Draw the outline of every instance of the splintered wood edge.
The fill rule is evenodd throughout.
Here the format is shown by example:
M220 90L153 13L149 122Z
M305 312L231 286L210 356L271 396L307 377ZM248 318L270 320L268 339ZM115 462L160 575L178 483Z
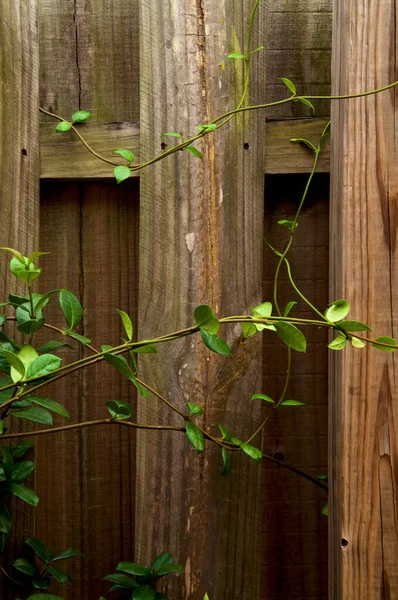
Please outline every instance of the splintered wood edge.
M114 179L113 166L101 161L89 152L73 132L59 133L55 131L56 123L41 122L40 127L40 149L41 179ZM264 174L289 174L310 172L313 164L313 155L305 145L289 142L293 138L306 138L317 146L327 118L286 120L267 122L265 127L266 135L266 142L264 158ZM107 158L126 165L125 160L112 153L116 148L123 148L131 150L135 156L134 164L140 162L140 129L138 123L119 122L115 123L95 123L82 125L78 128L90 146L97 152ZM318 172L330 172L330 159L329 148L327 143L318 163ZM133 176L139 176L139 171L133 172ZM159 143L159 153L163 149Z

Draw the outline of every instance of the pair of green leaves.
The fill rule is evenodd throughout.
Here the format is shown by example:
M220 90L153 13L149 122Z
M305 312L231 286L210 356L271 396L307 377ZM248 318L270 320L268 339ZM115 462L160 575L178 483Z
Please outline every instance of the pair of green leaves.
M23 483L29 475L33 472L35 465L32 461L19 461L18 457L23 456L30 445L19 447L19 452L16 453L8 447L0 447L2 454L0 466L0 488L3 496L12 495L33 506L38 506L39 498L33 490L24 486ZM4 529L7 515L3 512L3 528L2 533L7 533Z
M261 400L275 405L275 401L269 396L264 394L260 394L258 393L253 395L251 399L254 400ZM288 399L283 401L277 406L306 406L306 404L302 402L296 400L290 399Z
M272 324L252 323L248 322L242 324L243 333L244 337L249 337L260 331L267 329L276 332L279 337L286 345L295 350L301 352L306 352L306 339L300 330L294 325L286 321L273 321ZM265 302L252 309L253 318L266 319L272 320L272 304L269 302ZM290 302L286 308L284 317L285 315L286 317L296 302Z
M220 322L215 316L213 311L209 305L200 305L195 309L194 314L195 323L199 328L200 333L204 343L211 351L224 356L230 356L231 352L230 348L227 343L216 335L220 328Z
M58 124L56 128L56 132L66 132L72 130L72 125L86 122L91 116L91 112L84 110L79 110L73 113L71 122L66 121L62 121Z
M17 354L3 348L2 352L10 367L10 375L13 382L18 383L34 378L39 378L47 376L59 368L61 361L60 357L50 354L45 354L39 355L32 346L25 344L21 348Z

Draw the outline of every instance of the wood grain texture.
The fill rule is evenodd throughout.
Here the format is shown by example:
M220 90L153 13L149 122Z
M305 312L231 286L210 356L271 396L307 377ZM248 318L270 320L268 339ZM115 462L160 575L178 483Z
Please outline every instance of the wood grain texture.
M218 315L245 311L261 300L263 201L264 116L252 113L231 122L216 136L203 139L197 146L203 154L203 162L183 152L143 172L141 181L139 335L145 338L192 324L194 308L201 303L209 303ZM259 597L259 468L244 457L235 457L232 478L221 478L221 453L208 446L200 457L182 435L140 433L137 444L136 560L147 562L164 550L170 550L185 569L184 577L169 580L167 587L169 597L200 599L206 590L211 598L240 598L251 600ZM243 80L242 63L229 61L222 71L226 55L242 48L252 2L179 0L171 4L161 2L155 12L145 0L141 2L141 155L144 160L159 150L160 134L167 131L195 132L195 125L205 122L236 104L242 91ZM249 400L260 379L261 339L243 341L237 327L223 330L221 334L233 347L233 356L229 360L211 355L196 336L161 349L158 357L147 358L141 375L183 410L187 400L204 406L203 428L216 433L221 422L242 439L253 430L259 418L259 407ZM139 403L139 416L143 420L182 422L153 400ZM260 52L254 61L249 102L257 102L264 91L264 58ZM264 10L262 6L256 21L253 47L263 41L265 33Z
M44 543L57 552L69 547L82 551L85 557L73 559L68 566L73 580L73 597L90 600L106 595L109 585L100 579L112 571L120 560L132 560L134 540L135 434L129 429L113 427L94 427L39 439L37 447L37 487L41 500L37 515L37 534ZM114 184L87 184L47 182L43 184L41 210L41 247L52 252L43 262L44 272L41 290L65 287L77 294L86 310L80 332L90 337L97 348L102 344L117 344L124 333L116 309L123 309L135 320L137 307L138 191L137 181L133 181L118 187ZM135 403L135 389L107 364L101 364L50 386L43 393L63 403L71 414L71 423L107 417L106 400L115 399ZM62 323L63 318L57 301L53 301L47 309L49 322ZM63 352L65 362L81 357L81 349ZM60 587L53 593L66 594ZM59 418L57 424L65 421Z
M286 88L282 82L278 81L278 77L288 77L295 83L300 94L323 95L330 94L331 35L332 31L332 0L270 0L268 7L267 77L267 85L266 92L267 102L278 100L286 96ZM277 119L306 117L311 116L310 110L299 103L294 103L271 108L267 112L267 118ZM327 117L330 113L330 101L314 101L317 117Z
M262 536L263 552L261 574L263 600L327 600L327 519L320 514L327 495L309 482L290 472L264 461L262 479ZM327 472L327 331L306 327L303 331L307 339L307 354L292 353L292 376L286 396L308 404L306 408L287 407L275 412L263 435L263 451L314 476ZM300 219L293 247L289 253L289 259L294 279L302 292L321 310L325 308L328 300L328 205L329 179L327 175L317 175L312 185ZM274 247L282 248L284 237L277 220L293 218L307 180L307 175L283 176L266 177L265 198L265 236ZM287 352L276 336L270 332L264 338L263 386L261 392L277 398L284 388L287 365ZM292 300L299 301L290 314L303 318L312 318L312 313L292 289L284 269L281 274L279 299L282 307ZM274 276L278 258L268 251L264 261L264 299L272 300ZM271 409L264 406L264 416Z
M37 5L36 1L0 0L0 38L1 42L0 67L0 200L1 211L0 232L0 246L16 247L25 254L37 249L38 236L39 162L39 136L37 107L38 99L38 60ZM8 557L5 563L7 568L21 549L24 539L34 533L34 510L19 500L12 503L13 526L8 547ZM1 285L1 301L6 301L9 293L14 291L25 293L24 288L9 272L10 255L2 252L0 257ZM16 597L9 585L9 581L1 574L0 583L0 595L5 599ZM12 424L13 431L22 431L24 426Z
M322 132L327 123L327 119L313 119L286 120L266 122L265 131L266 141L265 145L264 168L265 174L274 174L307 173L311 171L313 163L313 154L305 145L289 142L293 138L304 138L309 140L316 146L318 145ZM330 167L329 143L324 147L318 163L317 172L328 172Z
M55 123L41 122L40 127L40 178L45 179L114 179L113 166L101 161L88 151L73 132L57 133ZM112 153L116 148L123 148L131 150L135 156L135 162L139 162L139 125L132 123L88 123L78 128L89 145L97 152L109 160L115 161L120 160L120 164L126 164L125 160ZM132 174L138 176L138 172Z
M98 122L139 121L139 77L138 73L139 57L138 34L138 1L108 0L39 0L40 12L40 102L42 107L70 119L73 112L80 108L92 111L92 120ZM43 117L44 122L50 118Z
M330 391L330 479L332 486L332 511L330 519L330 600L360 600L393 599L398 597L398 577L394 562L398 549L397 506L395 491L398 481L396 365L392 356L371 348L358 351L349 347L342 356L332 356ZM337 104L333 107L332 126L333 131L331 241L333 252L331 264L332 298L347 297L351 303L353 317L371 324L374 337L387 334L394 335L397 312L395 299L397 276L396 244L397 236L397 209L396 92L391 91L378 96ZM379 87L396 80L396 16L394 3L387 1L344 0L336 2L334 25L333 56L333 93L346 93ZM342 547L342 539L348 542Z

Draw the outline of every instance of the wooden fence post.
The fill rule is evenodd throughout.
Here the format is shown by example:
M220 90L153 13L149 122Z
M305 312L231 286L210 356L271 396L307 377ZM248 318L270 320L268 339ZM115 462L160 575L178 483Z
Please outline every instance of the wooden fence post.
M139 336L149 337L192 325L195 306L210 303L216 314L242 314L262 300L264 113L246 113L228 123L222 130L194 144L203 153L203 161L184 151L144 170L141 177L140 236ZM232 477L221 478L221 452L207 444L205 453L199 456L181 433L139 433L137 444L136 560L148 561L161 551L170 550L186 570L180 580L169 578L168 593L169 597L202 599L206 590L212 599L258 599L259 549L259 466L245 457L233 457ZM243 52L253 1L229 0L200 2L184 0L154 5L144 0L140 2L141 160L148 159L176 142L174 138L160 136L173 130L191 136L197 126L236 106L243 89L243 60L226 60L229 52ZM240 326L222 329L221 335L232 345L233 357L226 359L210 354L197 335L159 348L158 356L140 358L141 376L182 410L188 400L204 407L203 427L217 434L219 422L232 430L237 437L244 438L259 424L259 407L250 401L251 394L261 388L261 338L242 339ZM183 424L182 419L161 407L155 398L139 402L139 421ZM265 52L254 55L249 97L252 104L260 101L264 93ZM265 42L265 8L261 6L255 22L253 48Z
M397 502L395 490L398 484L398 451L397 444L398 410L395 379L396 375L395 356L372 348L360 349L349 347L343 354L332 354L330 413L331 512L330 517L330 600L372 600L398 597L398 576L396 565L398 549ZM396 305L397 277L397 159L395 150L396 136L396 92L392 90L376 96L334 103L332 114L332 180L331 267L332 299L346 297L352 305L351 318L366 322L372 327L372 337L394 334L394 325L398 316ZM335 0L332 67L333 93L344 94L374 89L396 80L396 16L394 3L389 0Z
M37 0L0 0L0 41L1 45L0 94L0 206L1 213L0 226L0 245L17 248L25 254L37 250L39 221L38 217L39 195L38 58L37 14ZM16 501L13 510L13 526L8 547L11 560L15 551L20 547L24 539L34 533L33 509L20 501ZM5 275L0 284L2 301L7 298L9 292L16 290L16 279L9 274L8 263L11 257L2 251L0 257L0 272ZM2 597L7 598L8 589L6 581L2 575L0 585Z

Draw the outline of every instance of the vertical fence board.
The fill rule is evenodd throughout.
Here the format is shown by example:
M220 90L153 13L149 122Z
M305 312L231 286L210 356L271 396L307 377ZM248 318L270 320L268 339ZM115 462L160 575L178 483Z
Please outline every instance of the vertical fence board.
M141 178L139 335L147 338L192 324L194 308L201 303L211 304L217 314L241 314L261 300L262 231L263 215L263 131L264 115L252 113L230 122L221 132L202 140L197 146L203 154L203 162L184 152L144 171ZM169 578L168 595L177 598L201 598L207 589L210 598L257 598L259 573L259 468L244 457L234 459L233 475L228 480L221 477L221 453L207 446L205 454L198 456L182 434L140 433L137 442L137 560L148 561L161 551L170 550L186 569L180 580ZM242 61L228 61L224 71L221 66L229 52L242 50L252 2L199 2L180 0L170 5L161 2L155 12L146 1L141 2L141 158L147 159L160 151L161 133L180 130L187 135L195 131L195 125L208 121L236 104L243 85ZM157 357L146 357L141 366L143 377L182 409L186 400L204 406L203 426L217 435L217 425L221 423L231 428L236 436L244 439L259 421L259 409L249 398L260 383L261 339L243 341L238 326L221 331L233 347L233 358L223 360L208 352L197 335L161 348ZM139 414L142 421L184 423L153 399L140 402ZM258 102L264 88L264 55L260 53L254 57L249 101ZM265 40L264 7L256 18L253 48ZM163 138L168 145L175 142L170 138Z
M37 516L37 530L44 542L58 551L70 546L84 553L84 558L70 561L75 597L95 600L110 587L100 579L113 571L119 560L132 560L134 532L134 465L135 435L130 429L102 426L40 438L38 445L38 472L37 489L42 501ZM116 308L124 309L134 319L136 312L138 228L138 182L131 182L115 189L115 184L55 184L50 182L43 185L41 246L52 253L47 258L42 284L48 289L66 287L79 296L86 310L81 332L91 338L96 348L103 344L118 344L123 332ZM128 402L135 402L135 389L106 363L74 375L63 383L51 386L46 393L62 402L70 412L72 422L100 419L107 417L106 400L119 399ZM49 306L49 320L57 322L64 320L55 302ZM68 351L66 357L69 361L78 359L82 352Z
M37 6L35 0L21 2L16 0L0 0L0 38L1 42L0 69L0 202L1 211L0 232L0 245L17 248L26 254L36 249L38 240L38 205L39 175L38 116L37 112L38 94L38 61ZM20 501L13 503L13 523L8 550L11 563L16 552L20 550L23 540L34 533L33 509ZM6 301L9 292L17 290L23 293L24 288L9 273L8 263L11 256L2 252L0 258L1 272L4 276L1 283L1 301ZM0 587L3 598L9 598L9 583L2 575ZM22 430L13 424L13 431Z
M330 522L330 600L374 600L378 598L396 598L398 593L398 578L395 561L398 551L397 506L395 490L397 486L397 420L396 371L394 357L371 348L360 350L350 347L340 356L333 356L330 392L330 453L332 494ZM331 264L332 299L346 297L351 302L353 318L369 323L373 331L372 336L393 335L397 313L395 301L397 274L396 246L397 232L397 177L395 145L396 141L396 92L390 91L374 97L352 100L333 106L333 121L331 245L333 252ZM396 20L395 3L390 1L340 0L335 3L333 54L334 93L352 93L382 86L396 79Z

